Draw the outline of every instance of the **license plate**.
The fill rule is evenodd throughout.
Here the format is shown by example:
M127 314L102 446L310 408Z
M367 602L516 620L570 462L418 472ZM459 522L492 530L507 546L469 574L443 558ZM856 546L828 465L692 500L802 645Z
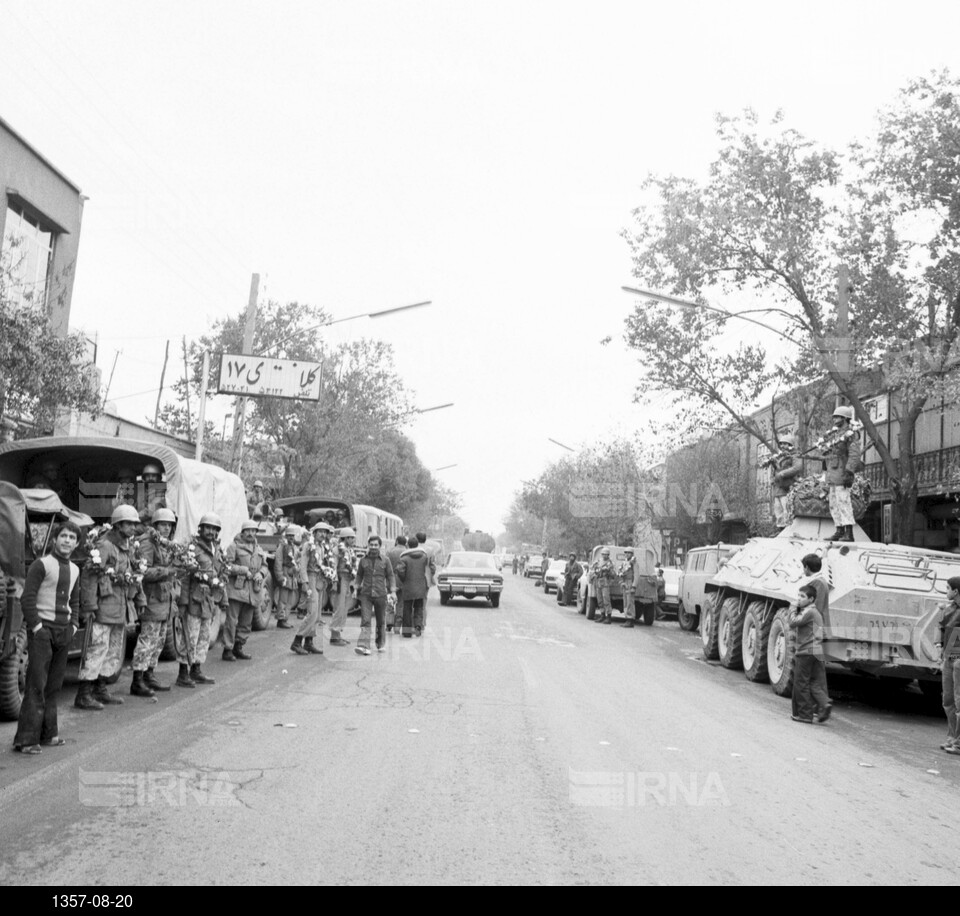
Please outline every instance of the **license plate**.
M464 594L469 595L474 595L478 592L475 586L466 586L464 589Z

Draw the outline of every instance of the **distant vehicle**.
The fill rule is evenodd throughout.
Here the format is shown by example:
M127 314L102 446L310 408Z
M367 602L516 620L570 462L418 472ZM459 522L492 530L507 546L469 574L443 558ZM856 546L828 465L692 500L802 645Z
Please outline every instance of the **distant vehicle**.
M494 608L499 606L503 583L503 577L492 554L479 552L452 552L438 575L437 580L441 605L447 605L454 598L486 598Z
M555 559L551 561L543 580L544 594L550 594L551 590L556 591L561 587L563 576L563 572L566 565L566 560Z
M511 566L514 560L515 554L511 552L504 552L501 557L502 566Z
M679 599L677 611L680 628L691 632L697 628L705 604L706 594L705 589L706 583L716 575L722 563L740 549L740 545L719 543L715 545L693 548L686 555L679 587Z

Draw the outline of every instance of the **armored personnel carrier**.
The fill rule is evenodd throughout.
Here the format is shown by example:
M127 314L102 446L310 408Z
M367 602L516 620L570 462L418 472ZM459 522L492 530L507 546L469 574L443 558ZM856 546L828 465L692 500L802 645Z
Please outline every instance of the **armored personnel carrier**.
M742 669L749 681L770 682L775 693L784 696L791 694L794 662L794 635L787 625L788 606L796 600L799 587L811 580L803 575L801 558L808 554L818 554L823 565L819 576L829 585L829 609L824 621L824 652L827 668L878 678L916 679L926 695L940 696L938 607L946 598L946 579L960 574L960 556L948 553L872 542L858 526L854 526L854 542L827 541L834 527L828 518L798 517L775 538L753 538L730 558L706 587L706 599L700 621L704 658L719 661L725 668Z

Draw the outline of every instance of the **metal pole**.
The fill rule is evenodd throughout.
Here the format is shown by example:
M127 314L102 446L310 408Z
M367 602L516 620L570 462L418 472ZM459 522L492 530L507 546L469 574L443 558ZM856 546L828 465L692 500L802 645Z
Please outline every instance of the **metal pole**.
M166 342L164 362L161 374L160 386L158 394L153 427L157 427L159 415L162 394L164 386L165 376L169 355L170 343L169 338Z
M198 425L196 439L195 460L199 461L202 460L203 443L207 394L210 357L209 351L204 351L203 358Z
M259 274L255 273L251 275L251 282L244 324L243 353L252 354L256 326L259 280ZM242 460L242 444L245 422L246 398L238 398L234 420L233 439L231 453L231 467L239 476Z

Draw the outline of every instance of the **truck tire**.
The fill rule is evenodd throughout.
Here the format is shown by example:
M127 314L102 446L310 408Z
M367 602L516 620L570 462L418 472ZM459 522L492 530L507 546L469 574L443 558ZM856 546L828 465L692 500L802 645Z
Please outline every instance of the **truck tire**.
M13 652L0 663L0 719L14 721L18 719L25 688L27 664L27 627L25 621L16 635Z
M440 592L439 595L440 604L444 606L448 605L451 597L451 593L447 592Z
M490 595L490 604L492 608L498 608L500 603L500 594Z
M768 674L773 692L782 698L792 695L795 652L795 638L787 623L789 608L781 608L773 618L770 627L767 646L767 662Z
M743 664L742 659L742 635L744 619L744 614L741 609L741 602L739 596L730 596L723 601L717 619L717 638L719 658L722 666L732 670L740 670Z
M587 605L586 618L593 621L595 619L598 606L597 597L588 595L586 599Z
M938 709L942 712L942 680L918 680L917 684L924 698L924 705L931 711Z
M716 661L719 657L717 637L716 602L716 593L706 594L700 617L700 632L704 658L709 661Z
M696 630L699 622L699 615L695 612L691 613L686 610L682 601L678 605L678 622L680 629L689 632Z
M768 614L764 622L764 601L751 601L745 610L742 632L742 657L744 672L747 679L757 683L766 683L769 679L767 667L767 647L772 614Z
M643 623L647 626L653 626L655 620L657 607L656 604L651 602L652 603L641 604L642 612L642 617Z

